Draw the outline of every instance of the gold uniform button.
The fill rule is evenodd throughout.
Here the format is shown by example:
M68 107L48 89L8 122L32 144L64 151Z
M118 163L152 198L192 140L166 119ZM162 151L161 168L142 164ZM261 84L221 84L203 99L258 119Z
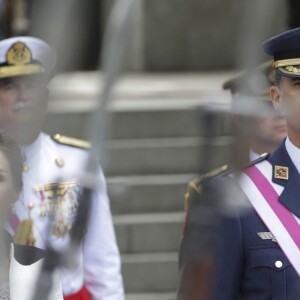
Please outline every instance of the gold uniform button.
M55 162L58 167L60 167L60 168L64 166L64 160L62 159L57 158L56 160L55 158Z
M227 165L225 165L221 167L221 171L225 171L229 169L229 166Z
M28 172L29 170L29 166L26 164L24 164L23 167L23 172Z
M283 265L282 261L278 260L275 262L275 267L279 269L282 268Z
M55 133L54 138L59 141L61 139L61 135L60 134L56 134Z
M30 210L34 208L34 203L33 202L29 202L28 207Z

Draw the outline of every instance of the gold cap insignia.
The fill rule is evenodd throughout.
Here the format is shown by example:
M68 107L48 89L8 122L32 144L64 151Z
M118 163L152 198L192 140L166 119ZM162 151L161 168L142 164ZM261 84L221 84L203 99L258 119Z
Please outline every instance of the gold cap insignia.
M7 53L7 63L11 65L22 65L31 63L32 57L31 51L30 50L25 44L21 42L17 42L11 46Z
M288 167L280 166L275 166L275 172L274 177L278 179L288 180L289 176L289 171Z

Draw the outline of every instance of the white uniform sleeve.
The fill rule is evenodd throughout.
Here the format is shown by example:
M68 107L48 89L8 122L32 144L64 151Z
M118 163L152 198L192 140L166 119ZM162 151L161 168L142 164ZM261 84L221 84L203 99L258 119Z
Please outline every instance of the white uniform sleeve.
M124 300L124 291L121 273L121 267L120 254L117 246L110 208L106 187L105 179L101 170L99 173L99 186L95 191L93 196L87 234L83 244L84 258L84 267L85 283L89 291L92 295L93 300Z

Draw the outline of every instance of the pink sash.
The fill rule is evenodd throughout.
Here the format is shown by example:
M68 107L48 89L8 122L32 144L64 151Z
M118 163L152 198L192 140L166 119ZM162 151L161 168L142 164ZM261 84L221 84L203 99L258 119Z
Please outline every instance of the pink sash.
M283 190L283 187L272 182L272 165L266 159L264 161L248 168L242 174L240 182L240 185L247 197L258 214L275 238L281 248L300 277L300 220L278 201L279 196Z
M14 212L10 212L8 218L8 224L11 228L12 232L14 233L16 229L20 223L20 219L18 217Z

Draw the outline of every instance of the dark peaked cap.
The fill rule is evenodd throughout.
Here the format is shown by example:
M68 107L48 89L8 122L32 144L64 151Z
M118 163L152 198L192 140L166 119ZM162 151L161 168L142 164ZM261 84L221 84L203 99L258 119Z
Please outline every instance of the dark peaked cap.
M288 77L300 77L300 27L290 30L271 38L265 41L263 45L265 53L274 57L273 65L276 71L283 76Z

